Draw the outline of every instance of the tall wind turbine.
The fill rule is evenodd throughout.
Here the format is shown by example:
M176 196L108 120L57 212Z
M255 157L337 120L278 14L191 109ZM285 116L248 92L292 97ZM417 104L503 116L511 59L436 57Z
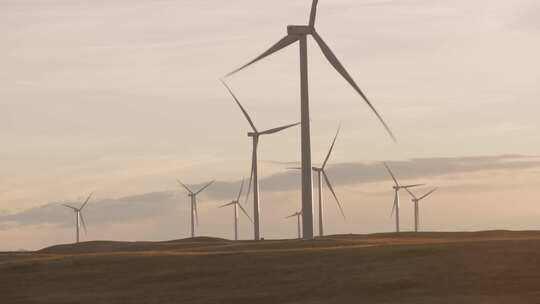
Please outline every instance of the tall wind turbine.
M90 193L87 198L82 205L78 208L72 206L67 204L61 204L64 206L73 210L75 214L76 220L76 243L79 243L80 237L80 229L81 223L86 234L87 230L87 229L82 212L83 208L86 206L93 194L94 193Z
M408 189L406 187L407 192L411 195L411 200L414 204L415 227L415 232L418 232L419 228L419 216L420 218L419 211L419 202L427 197L437 190L437 188L432 189L431 191L424 195L420 197L418 197L412 192Z
M297 217L297 227L298 239L301 239L302 237L301 223L302 211L299 211L287 217L286 218L286 219L290 218Z
M337 204L344 219L345 219L345 215L341 204L339 201L335 192L325 171L325 169L332 152L340 130L341 126L339 126L337 131L329 150L323 163L321 167L313 167L313 170L317 173L318 183L319 208L319 235L324 237L323 220L323 206L322 189L322 185L321 176L324 177L325 182L327 186L331 192Z
M229 206L234 206L234 230L235 240L238 240L238 208L248 217L251 222L253 222L253 221L246 211L239 202L242 192L244 184L244 179L242 179L240 190L236 199L236 200L231 201L231 202L221 206L219 207L221 208Z
M313 0L308 25L291 25L287 26L287 35L272 46L266 51L251 61L237 69L226 75L226 77L230 76L259 61L264 58L298 41L300 50L301 110L301 143L302 177L302 203L304 239L312 239L314 235L313 230L313 223L312 176L311 172L312 168L311 156L309 102L308 73L307 36L312 36L320 48L323 54L329 62L337 71L353 88L358 93L371 109L383 125L391 137L396 140L390 129L369 100L334 54L315 29L315 24L318 0Z
M212 184L215 182L213 181L212 181L207 184L199 190L195 192L193 191L179 180L177 180L177 181L181 187L182 186L188 193L188 197L190 198L191 210L191 238L195 237L195 222L196 222L198 226L199 219L198 218L197 199L197 195L204 191L207 188Z
M252 152L252 161L250 178L248 186L248 191L246 197L246 202L250 194L252 181L253 183L253 193L254 215L254 240L260 240L260 201L259 194L258 171L258 145L260 136L273 134L298 125L301 123L291 124L262 131L258 131L251 118L238 99L227 84L223 80L222 82L233 98L251 127L253 131L248 133L248 137L251 137L253 145Z
M336 194L325 171L326 166L330 157L341 128L341 126L339 126L331 145L325 159L320 167L313 166L312 170L317 173L318 194L319 214L319 235L324 237L324 230L323 226L324 218L323 196L322 191L322 177L331 192L335 200L344 219L345 219L345 215L341 204L338 199ZM302 169L300 168L291 168L294 169Z
M404 185L400 185L394 174L386 163L383 163L386 168L388 172L391 176L394 182L393 188L394 190L394 199L392 211L392 215L393 215L395 211L396 232L400 232L399 211L399 191L402 189L407 189L416 187L421 186L423 186L423 184Z

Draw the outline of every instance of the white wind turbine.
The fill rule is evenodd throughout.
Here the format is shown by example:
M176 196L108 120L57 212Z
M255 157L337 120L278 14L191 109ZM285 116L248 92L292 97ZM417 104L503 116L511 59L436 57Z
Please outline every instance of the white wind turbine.
M198 225L199 220L198 215L197 201L196 198L198 194L199 194L212 184L215 182L213 181L212 181L207 184L199 190L195 192L193 191L179 180L177 180L177 181L181 187L182 186L188 193L188 197L190 198L191 216L191 238L195 237L195 221Z
M244 183L244 179L242 179L240 190L236 199L224 205L220 206L220 208L223 208L229 206L234 206L234 230L235 240L238 240L238 208L248 217L251 222L253 222L253 221L246 211L239 202L243 189Z
M302 210L291 215L286 217L286 219L290 218L297 217L297 227L298 239L301 239L302 237L301 222L302 214Z
M417 197L413 192L406 188L407 192L411 195L411 200L414 204L415 227L415 232L419 232L419 216L420 218L419 209L419 202L427 197L437 190L437 188L435 188L430 191L426 194L420 197Z
M253 183L253 187L254 221L253 219L254 227L254 240L260 240L260 200L259 193L258 170L258 145L260 136L273 134L298 125L301 123L295 123L263 131L258 131L251 118L238 99L226 83L223 80L222 82L229 92L242 112L252 129L252 132L248 132L248 137L251 137L253 145L252 152L252 161L250 177L248 187L248 191L246 197L246 202L250 194L252 181Z
M90 193L87 198L81 206L81 207L77 208L67 204L61 204L64 206L73 210L75 214L76 220L76 243L79 243L80 237L80 229L81 223L85 233L87 232L87 228L82 213L83 208L86 206L93 194L94 193Z
M313 165L312 170L317 173L318 183L319 222L319 235L324 237L324 230L323 226L324 218L324 213L322 187L322 177L323 177L327 186L331 192L335 200L344 219L345 219L345 215L341 204L338 199L336 194L325 171L326 166L330 157L341 128L340 126L337 131L327 154L320 168ZM300 168L291 168L294 169L302 169Z
M226 77L230 76L240 71L258 61L298 41L299 41L300 54L301 104L301 144L302 176L302 203L304 239L312 239L314 235L313 230L313 223L312 176L311 172L312 168L311 155L309 102L308 73L307 37L312 36L320 48L323 54L330 63L364 100L374 113L394 140L396 140L390 129L369 100L318 33L315 28L315 24L318 0L313 0L308 25L291 25L287 26L287 35L272 46L266 51L254 59L243 66L226 75Z
M393 185L394 193L394 199L392 211L392 215L393 215L395 211L396 232L400 232L399 210L399 191L402 189L407 189L420 186L423 186L424 184L402 185L400 185L398 181L389 167L386 163L383 163L386 168L388 172L391 176L394 182L394 187Z

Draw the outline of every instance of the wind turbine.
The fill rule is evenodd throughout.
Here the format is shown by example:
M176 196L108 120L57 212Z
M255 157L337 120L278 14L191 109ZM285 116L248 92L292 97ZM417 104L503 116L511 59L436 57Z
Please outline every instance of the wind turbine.
M250 194L252 180L253 182L253 193L254 215L254 240L260 240L260 200L259 193L258 170L258 149L259 137L261 136L273 134L298 125L301 123L291 124L262 131L258 131L251 118L238 99L227 84L223 80L222 82L227 89L242 112L244 116L252 128L252 132L248 132L248 137L251 137L253 145L252 152L252 161L250 177L246 198L246 202Z
M244 184L244 179L242 179L240 190L236 199L227 204L220 206L220 208L226 207L231 205L234 206L234 230L235 240L238 240L238 208L248 217L251 222L253 222L253 221L246 211L239 202L242 192Z
M299 211L287 217L286 218L286 219L290 218L297 217L297 225L298 239L300 239L302 238L301 227L302 226L301 223L302 211Z
M320 48L323 54L329 62L337 71L353 88L358 93L371 109L377 117L391 137L395 140L394 136L390 129L369 100L318 33L315 28L315 24L318 0L313 0L308 25L291 25L287 26L287 35L272 46L256 58L225 76L228 77L294 43L299 41L300 54L301 106L301 149L302 171L302 203L304 239L312 239L314 235L313 230L313 223L312 176L311 172L312 168L311 156L309 102L308 76L307 35L312 36Z
M399 191L402 189L407 189L422 186L425 184L402 185L400 185L393 173L389 167L386 163L383 163L386 168L388 172L391 176L394 182L394 187L393 185L394 193L394 201L392 211L392 215L393 215L395 211L396 232L400 232L399 211Z
M437 190L437 188L432 189L431 191L424 195L420 197L418 197L412 192L408 189L406 187L407 192L411 195L411 200L414 204L415 227L415 232L418 232L419 224L419 202L427 197Z
M323 220L324 216L323 207L322 182L322 176L327 186L331 192L337 204L344 219L345 219L345 215L341 204L335 192L325 171L326 166L330 157L341 128L341 126L339 126L335 136L328 152L320 168L313 165L312 170L317 173L318 192L319 214L319 235L324 236ZM291 168L294 169L302 169L300 168Z
M181 187L182 186L188 193L188 197L190 197L191 209L191 238L195 237L195 223L196 221L198 227L198 221L199 223L198 215L197 202L196 198L198 194L199 194L207 188L212 184L215 182L213 181L212 181L207 184L199 190L195 192L193 191L179 180L177 180L177 181Z
M93 194L94 193L90 193L87 198L81 206L81 207L77 208L67 204L62 204L63 206L71 209L74 211L76 219L76 243L79 243L80 237L80 224L81 226L81 223L86 234L87 233L87 229L82 212L83 208L86 206Z

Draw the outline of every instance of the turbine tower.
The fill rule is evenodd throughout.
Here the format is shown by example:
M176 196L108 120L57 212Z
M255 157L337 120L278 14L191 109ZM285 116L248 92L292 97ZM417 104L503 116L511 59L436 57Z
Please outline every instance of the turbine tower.
M75 214L76 222L76 243L79 243L80 239L80 229L81 223L86 235L87 229L82 212L83 209L87 204L91 198L93 194L94 193L90 193L87 198L81 206L81 207L77 208L67 204L61 204L64 206L73 210Z
M301 149L302 171L302 203L303 225L304 239L312 239L314 235L313 230L313 220L312 179L311 146L309 104L308 73L307 37L312 36L320 48L323 54L329 62L364 100L377 117L391 137L395 140L394 136L389 128L372 104L322 38L317 32L315 28L315 24L318 0L313 0L308 25L291 25L287 26L287 35L272 46L256 58L225 76L228 77L259 61L264 58L299 41L300 57L300 74L301 86L300 91L301 101L300 105L301 109Z
M412 192L408 189L406 187L407 192L411 195L411 200L414 204L415 227L415 232L419 232L419 202L427 197L437 190L437 188L432 189L431 191L424 195L420 197L418 197Z
M290 218L297 217L297 227L298 239L301 239L302 237L301 223L302 211L299 211L287 217L286 218L286 219Z
M391 215L394 215L394 211L395 213L395 218L396 232L400 232L399 210L399 191L402 189L407 189L422 186L425 184L402 185L400 185L394 174L386 163L383 163L394 182L393 188L394 190L394 199L392 211Z
M249 197L252 183L253 181L253 202L254 206L253 210L254 214L254 240L260 240L260 200L259 193L258 170L258 147L259 139L261 136L273 134L298 125L301 123L291 124L263 131L258 131L251 118L238 99L227 84L223 80L222 82L229 92L242 112L244 116L252 128L252 132L248 132L248 137L251 137L253 146L252 151L252 161L250 177L248 187L248 191L246 197L246 202Z
M235 241L238 240L238 208L248 217L251 222L253 222L253 221L246 211L239 202L243 189L244 183L244 179L242 179L240 190L236 199L224 205L220 206L220 208L223 208L229 206L234 206L234 229Z
M339 126L335 136L328 152L320 168L313 165L312 170L317 173L318 194L319 216L319 236L324 236L324 230L323 226L324 218L324 213L322 187L322 177L331 192L335 200L344 219L345 219L345 215L341 203L340 203L327 175L325 169L332 152L341 128L341 126ZM299 170L300 168L290 168Z
M198 216L197 201L197 195L204 191L207 188L212 184L215 182L213 181L212 181L207 184L199 190L195 192L193 191L179 180L177 180L178 184L184 188L188 193L188 197L190 198L191 220L191 238L195 237L195 221L198 227L198 225L199 220Z

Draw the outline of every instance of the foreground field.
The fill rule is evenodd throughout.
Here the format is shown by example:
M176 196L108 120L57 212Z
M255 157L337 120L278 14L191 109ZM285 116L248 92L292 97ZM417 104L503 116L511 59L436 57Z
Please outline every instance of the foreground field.
M441 233L357 235L334 236L307 242L293 241L233 242L219 239L201 238L155 243L91 242L74 245L61 245L30 253L0 253L0 303L263 303L517 303L540 303L540 232L518 232L494 231L473 233Z

